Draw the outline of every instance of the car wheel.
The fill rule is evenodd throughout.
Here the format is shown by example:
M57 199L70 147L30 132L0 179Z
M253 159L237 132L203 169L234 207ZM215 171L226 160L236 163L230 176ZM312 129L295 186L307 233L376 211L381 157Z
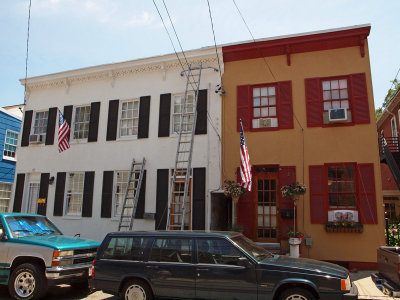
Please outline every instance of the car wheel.
M316 300L316 299L313 294L306 290L307 289L299 288L291 288L286 290L280 295L279 300Z
M45 295L47 291L47 283L46 279L42 270L38 265L29 263L25 263L18 266L12 271L9 282L8 287L10 296L15 299L24 300L33 299L37 299Z
M122 295L124 300L152 300L153 296L151 291L148 285L142 281L138 280L131 280L125 284Z

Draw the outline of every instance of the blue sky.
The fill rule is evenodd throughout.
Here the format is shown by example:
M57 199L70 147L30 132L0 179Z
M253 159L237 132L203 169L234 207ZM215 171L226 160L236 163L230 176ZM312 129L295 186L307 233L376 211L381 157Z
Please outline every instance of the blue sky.
M32 0L29 47L28 77L42 75L97 65L171 53L173 49L152 0ZM372 27L369 42L375 106L380 106L400 66L400 35L398 31L400 23L400 0L377 1L373 0L340 0L332 1L310 0L297 1L287 0L274 1L258 0L235 0L255 38L262 38L371 23ZM23 103L24 91L18 80L25 77L25 65L29 0L0 0L0 107ZM207 4L207 0L164 0L185 51L213 45L213 39ZM217 44L222 44L247 40L251 37L237 11L232 0L209 0L214 22ZM168 20L162 0L155 0L166 22Z

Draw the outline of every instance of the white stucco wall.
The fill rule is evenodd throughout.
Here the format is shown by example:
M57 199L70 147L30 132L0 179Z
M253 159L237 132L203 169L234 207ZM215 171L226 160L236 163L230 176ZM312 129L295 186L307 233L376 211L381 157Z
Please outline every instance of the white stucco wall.
M128 170L132 159L141 160L146 157L146 168L147 172L145 212L156 213L156 185L157 169L173 168L176 154L177 137L158 137L160 94L169 93L176 94L185 92L186 78L179 75L182 69L174 54L159 57L94 67L37 77L28 79L28 96L25 111L34 111L47 110L51 107L58 107L62 112L65 105L88 105L92 102L101 101L97 142L71 143L71 148L63 153L58 152L57 138L58 124L56 128L54 145L31 145L27 147L19 147L16 173L27 173L22 208L23 213L27 210L28 188L28 181L35 178L40 182L40 173L48 173L56 178L58 172L95 171L92 218L53 217L56 181L49 186L47 205L47 215L65 234L72 235L79 233L84 237L102 240L106 233L117 230L118 220L100 218L103 175L104 170ZM151 96L149 127L149 138L128 140L106 141L109 100L117 99L121 100L138 98L142 96ZM192 167L206 167L206 228L210 227L210 191L218 189L221 183L220 156L221 146L218 136L208 120L206 135L195 135ZM221 135L221 97L214 92L215 86L220 83L220 74L208 68L202 72L200 89L208 89L208 111L215 128ZM203 49L186 53L188 60L197 66L201 60L206 65L218 68L218 63L215 54L215 49ZM134 230L154 230L154 220L138 220L134 222ZM10 209L14 206L11 202Z

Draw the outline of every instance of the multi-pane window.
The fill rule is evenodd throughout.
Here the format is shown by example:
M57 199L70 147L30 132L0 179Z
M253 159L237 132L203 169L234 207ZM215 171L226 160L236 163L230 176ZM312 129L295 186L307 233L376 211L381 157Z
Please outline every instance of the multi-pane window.
M349 109L349 103L348 86L347 79L338 79L334 80L322 80L323 98L324 110L327 111L330 109L334 109L343 108Z
M138 132L139 112L139 100L128 100L130 101L125 101L121 103L120 121L119 126L119 136L122 137L137 136Z
M11 190L12 184L8 183L0 183L0 212L8 212L9 203L11 194Z
M82 107L77 107L75 108L75 112L73 124L73 138L76 139L84 139L88 138L89 125L90 119L90 111L91 107L89 106L80 106Z
M5 142L4 147L3 154L3 158L8 158L15 159L16 150L18 138L18 133L10 130L6 130Z
M120 216L127 187L129 176L129 171L119 171L115 172L116 178L115 182L116 182L114 190L114 216ZM130 184L130 188L128 191L128 196L126 204L132 206L133 202L134 192L133 187L137 187L137 180L139 177L139 170L131 176L135 176L135 180L133 177ZM131 215L132 211L132 208L126 208L125 214Z
M187 94L186 107L184 110L184 95L175 95L173 99L174 99L173 106L173 118L172 116L173 124L173 133L179 133L180 129L181 116L183 116L182 125L182 132L191 132L194 118L194 94Z
M74 173L69 173L68 178L66 196L65 215L72 216L81 216L82 210L83 197L84 181L84 177L85 177L83 172L76 172Z
M48 111L43 111L41 112L35 112L35 118L33 126L33 134L46 134L47 129L48 115Z
M182 203L185 201L185 205L184 206L185 210L184 215L184 229L191 230L191 177L189 180L189 184L186 199L186 201L184 200L185 178L185 172L177 171L177 175L173 187L174 188L171 206L171 216L170 223L172 226L176 225L180 225L182 222L182 218L183 210ZM172 229L176 229L177 227L172 227ZM173 177L170 178L173 180Z
M275 179L258 179L257 182L257 237L260 239L269 239L278 237L277 236L277 185Z
M252 128L261 128L276 127L278 126L277 109L277 101L276 90L275 86L266 86L262 87L256 87L252 89L253 93L252 98Z
M333 209L338 208L356 208L356 199L355 176L354 167L349 165L343 165L341 166L328 166L327 170L328 172L328 188L329 208Z

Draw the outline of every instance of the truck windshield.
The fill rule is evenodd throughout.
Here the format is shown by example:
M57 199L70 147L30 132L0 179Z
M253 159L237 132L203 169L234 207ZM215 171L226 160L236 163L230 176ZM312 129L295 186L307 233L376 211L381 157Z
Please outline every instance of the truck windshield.
M232 238L232 241L235 243L244 250L255 259L258 261L261 261L267 258L275 256L272 253L258 245L249 239L241 235Z
M44 235L62 235L62 233L57 229L55 225L50 222L47 218L39 216L8 216L5 218L13 237L17 238L29 236Z

